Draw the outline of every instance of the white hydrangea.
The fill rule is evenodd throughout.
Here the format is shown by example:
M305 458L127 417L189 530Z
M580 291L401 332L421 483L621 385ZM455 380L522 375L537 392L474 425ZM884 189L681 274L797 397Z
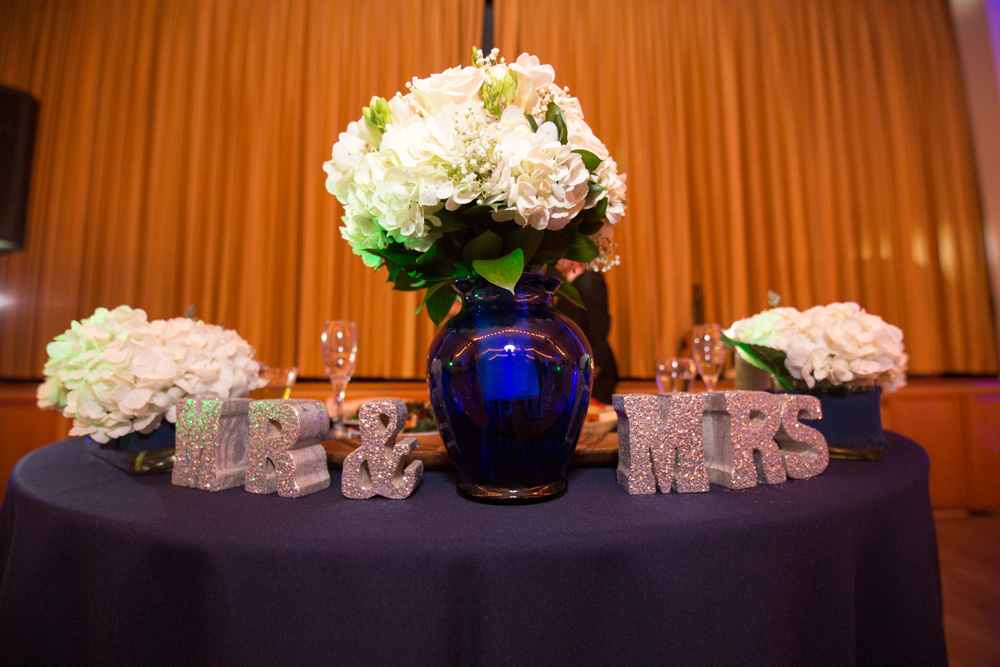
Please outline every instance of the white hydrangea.
M791 376L812 388L822 381L834 386L863 387L875 382L889 392L897 390L906 384L908 357L904 350L902 330L867 312L856 303L848 302L813 307L801 313L793 308L775 308L734 323L725 334L735 340L769 347L786 353L785 366Z
M253 348L234 331L184 318L149 322L144 311L120 305L114 311L99 307L91 317L72 324L70 329L56 337L47 347L49 359L44 368L45 381L38 389L38 405L43 409L57 409L74 420L70 435L87 435L101 444L134 432L150 433L165 419L176 422L175 406L181 399L191 396L210 398L242 397L262 385Z
M507 107L500 122L508 128L502 133L497 149L499 164L487 186L486 204L500 203L505 206L492 214L495 221L514 220L520 225L541 229L559 230L566 226L583 208L587 198L589 174L581 158L568 146L560 144L556 127L552 122L541 123L536 133L517 107Z
M438 213L443 207L452 212L466 205L483 204L499 207L493 218L498 221L510 220L542 230L559 230L583 210L608 199L606 222L614 226L621 218L625 207L625 178L583 118L578 100L554 85L554 68L525 53L508 66L495 51L488 56L478 53L475 66L454 68L408 83L408 94L397 94L387 101L374 98L368 111L378 107L377 130L364 119L350 123L333 148L331 159L324 164L327 189L345 206L341 234L369 266L379 266L380 259L364 250L383 249L393 240L415 250L426 250L440 237ZM560 145L555 125L543 122L549 102L559 104L567 121L568 144ZM483 89L516 79L516 87L485 103ZM603 162L591 175L574 149L591 151ZM533 132L524 114L531 114L539 128ZM601 186L591 191L589 181Z

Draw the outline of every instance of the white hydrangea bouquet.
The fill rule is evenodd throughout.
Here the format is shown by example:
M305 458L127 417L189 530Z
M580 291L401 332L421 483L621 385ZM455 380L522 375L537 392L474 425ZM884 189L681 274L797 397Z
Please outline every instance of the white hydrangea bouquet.
M802 312L790 307L774 308L736 322L723 334L745 361L768 372L790 391L860 390L877 384L889 393L905 386L908 357L904 350L902 330L868 313L857 304L848 302L817 306Z
M144 310L120 306L113 310L98 308L91 317L71 324L71 328L56 337L47 347L49 359L44 368L45 382L37 389L38 406L43 409L55 409L75 421L69 435L84 435L103 445L113 444L131 433L152 433L163 421L176 422L176 404L187 397L212 398L244 397L264 383L259 377L260 364L253 358L255 350L234 331L188 318L149 321Z
M525 53L508 65L495 49L487 56L473 48L473 64L411 81L408 93L385 99L374 96L358 121L351 123L333 147L332 159L324 164L327 188L344 205L342 235L370 268L386 268L396 290L427 290L423 301L436 324L444 318L456 295L447 288L455 279L475 275L511 291L524 270L539 270L565 257L604 270L619 262L609 232L625 212L625 176L586 122L578 101L565 89L554 86L554 68ZM564 282L564 295L578 302L578 295Z

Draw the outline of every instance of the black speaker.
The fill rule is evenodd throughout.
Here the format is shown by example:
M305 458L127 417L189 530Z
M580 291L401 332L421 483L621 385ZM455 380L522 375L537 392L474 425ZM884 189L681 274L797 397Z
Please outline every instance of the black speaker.
M24 91L0 85L0 252L19 250L24 244L30 179L38 109L38 103L32 95Z

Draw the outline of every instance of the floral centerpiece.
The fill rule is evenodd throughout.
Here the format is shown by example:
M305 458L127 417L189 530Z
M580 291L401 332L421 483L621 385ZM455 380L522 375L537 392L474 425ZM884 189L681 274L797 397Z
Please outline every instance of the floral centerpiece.
M55 338L47 347L49 359L44 368L45 381L38 389L38 406L43 409L55 409L74 420L70 435L86 436L105 447L122 447L132 434L150 434L164 422L176 423L176 405L187 397L214 398L244 397L262 384L253 348L234 331L188 318L149 321L143 310L120 306L112 310L98 308L92 316L81 321L74 321L69 329Z
M767 371L787 389L792 391L844 389L862 389L877 385L890 393L905 385L908 357L904 350L902 331L876 315L869 314L857 304L849 302L817 306L801 312L791 307L773 308L734 323L724 334L745 361Z
M324 164L327 188L344 206L341 234L369 267L387 269L389 279L398 290L427 290L423 301L436 324L444 318L456 296L448 287L457 279L476 276L512 292L523 271L541 268L566 258L606 269L618 262L609 233L625 212L625 176L586 122L578 100L554 84L554 68L525 53L508 65L495 49L487 56L474 48L472 66L453 68L407 84L408 92L386 99L374 96L358 121L351 123L333 147L332 159ZM562 286L564 296L579 300L571 286Z
M474 48L471 66L454 68L408 84L408 92L385 99L376 96L334 145L332 159L325 163L327 189L344 205L342 235L369 267L385 269L397 290L426 290L423 301L433 322L442 323L460 293L464 307L439 330L428 353L427 376L432 409L448 452L460 473L459 491L483 502L529 502L559 496L566 488L565 472L585 418L594 374L589 345L576 325L551 308L553 291L579 304L579 293L559 277L554 265L564 258L605 270L618 263L610 232L625 212L625 177L586 122L579 103L565 88L556 87L554 69L528 53L507 64L494 49L488 56Z
M905 385L908 357L904 350L902 330L869 313L855 303L835 303L824 306L817 306L802 312L789 307L774 308L735 323L723 335L745 361L768 372L788 391L812 393L820 400L822 419L803 421L825 435L831 458L877 460L881 458L885 442L881 419L880 398L882 391L894 392Z

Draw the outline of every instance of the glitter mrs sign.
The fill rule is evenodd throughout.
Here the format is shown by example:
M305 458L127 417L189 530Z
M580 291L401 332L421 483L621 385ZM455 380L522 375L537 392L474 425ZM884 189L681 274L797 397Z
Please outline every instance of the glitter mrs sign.
M172 474L172 484L214 491L242 485L250 492L265 494L277 492L279 496L296 498L330 487L325 450L319 443L329 430L329 417L324 403L305 399L252 401L248 399L188 399L179 407L177 425L175 455L176 459Z
M827 467L829 459L827 444L821 433L801 423L799 419L816 419L822 417L819 399L806 395L779 395L754 391L692 393L614 395L613 400L619 421L619 464L617 472L619 484L631 494L669 493L672 489L681 493L709 491L709 483L736 489L751 488L759 483L778 484L789 478L804 479L820 474Z

